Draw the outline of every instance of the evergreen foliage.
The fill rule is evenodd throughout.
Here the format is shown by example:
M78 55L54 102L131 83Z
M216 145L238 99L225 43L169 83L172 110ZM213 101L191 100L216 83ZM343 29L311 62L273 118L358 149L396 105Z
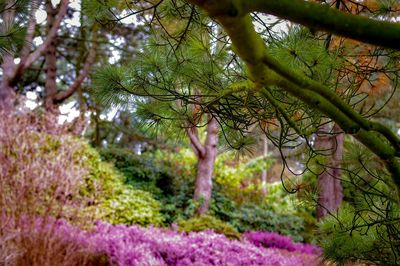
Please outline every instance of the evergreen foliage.
M14 53L18 52L25 43L25 36L27 24L25 19L30 10L29 5L30 1L24 0L19 0L14 3L11 8L15 14L16 19L11 21L7 21L5 14L10 11L10 1L4 0L0 0L0 15L2 18L2 22L0 28L0 62L2 62L2 58L5 54L9 54L13 55Z
M319 223L320 231L320 242L326 257L331 258L343 264L346 260L355 260L359 259L363 260L374 261L380 264L389 265L397 265L399 256L400 209L399 205L396 201L396 196L390 176L376 157L369 151L354 141L348 140L345 146L348 151L343 161L349 170L342 175L343 180L346 203L340 208L338 214L333 214L328 218Z

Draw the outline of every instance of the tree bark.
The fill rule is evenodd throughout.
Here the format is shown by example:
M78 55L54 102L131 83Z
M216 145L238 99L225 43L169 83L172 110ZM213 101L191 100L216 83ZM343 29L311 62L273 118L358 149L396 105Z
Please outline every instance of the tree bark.
M12 110L14 105L13 102L15 97L15 93L13 88L10 83L9 75L12 74L13 69L14 65L13 58L10 54L5 54L3 57L3 62L1 67L3 71L2 78L0 85L0 110L7 112L11 111Z
M263 196L266 196L267 194L267 170L265 167L262 171L261 176L261 191ZM266 135L264 134L262 139L263 145L263 152L264 160L266 160L265 157L268 153L268 144Z
M46 111L55 112L57 107L54 104L54 99L57 93L57 85L56 81L57 69L57 56L56 52L57 42L57 35L55 35L48 47L46 51L45 59L46 65L46 70L45 93L45 97L44 104ZM47 29L49 33L54 23L56 12L52 5L51 1L46 1L47 23Z
M212 194L212 188L213 186L212 181L214 170L214 165L217 153L218 135L219 130L217 121L210 113L208 116L209 121L207 125L207 136L204 144L201 144L197 133L197 129L194 127L188 129L188 134L194 151L198 159L197 166L196 180L195 182L194 201L200 203L200 205L196 211L200 215L204 214L208 211L211 198Z
M316 210L317 219L321 219L330 213L338 209L342 201L343 197L342 187L340 179L341 172L340 168L343 152L344 135L341 131L340 127L336 124L334 125L331 134L329 128L329 124L324 124L319 131L319 136L317 136L316 145L316 149L318 149L326 159L323 172L318 176L318 186L319 192Z
M0 85L0 110L8 112L13 108L13 101L15 94L12 86L11 85L11 81L10 77L12 76L15 66L14 57L8 52L4 54L2 63L1 68L3 72L2 75L2 79ZM2 18L4 25L13 23L15 15L15 10L11 7L14 5L14 1L6 1L5 9L2 14Z
M31 14L30 12L27 32L25 38L25 44L21 50L19 55L15 56L7 53L3 58L3 62L1 66L3 71L2 78L0 85L0 110L10 110L14 108L13 100L15 96L14 88L26 69L30 67L48 48L53 42L62 20L66 14L69 2L68 0L63 0L60 2L57 14L53 14L53 20L52 27L48 29L48 32L43 43L32 52L29 54L36 24L35 15L38 5L38 1L35 0L31 2ZM3 14L3 22L8 23L13 23L15 16L15 8L6 8ZM7 1L6 7L13 6L16 1ZM14 57L20 57L20 63L15 65L14 61ZM50 1L46 2L51 5Z

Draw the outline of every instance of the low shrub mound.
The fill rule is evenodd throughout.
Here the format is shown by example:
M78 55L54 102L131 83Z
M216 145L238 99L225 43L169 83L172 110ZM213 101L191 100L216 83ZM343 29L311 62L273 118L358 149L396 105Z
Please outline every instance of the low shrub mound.
M218 234L222 234L231 239L240 239L240 234L233 226L214 217L209 215L202 215L202 216L189 219L190 220L183 220L178 222L179 231L186 232L199 232L208 230L212 230Z
M251 232L247 232L243 234L243 237L251 243L258 247L273 248L283 249L287 250L291 252L298 252L307 254L320 255L322 254L322 250L318 247L310 244L299 243L295 243L291 237L278 234L274 232L253 231Z
M154 225L159 225L163 222L163 218L159 211L160 207L159 202L154 199L150 193L136 189L124 187L113 195L113 196L106 199L98 208L99 216L102 220L107 221L113 224L128 224L126 225L138 224L143 226Z

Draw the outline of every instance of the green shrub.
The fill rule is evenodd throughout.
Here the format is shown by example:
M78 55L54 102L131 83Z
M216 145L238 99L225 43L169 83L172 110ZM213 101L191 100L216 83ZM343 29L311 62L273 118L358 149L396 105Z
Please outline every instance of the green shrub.
M95 199L95 205L88 208L96 213L97 218L102 219L108 222L115 224L121 223L126 224L138 224L143 226L147 226L152 224L157 225L161 224L163 220L163 216L160 212L160 203L153 198L152 194L132 187L124 183L125 179L124 175L117 171L112 164L103 162L99 154L96 150L85 143L80 151L79 157L84 159L89 171L89 175L85 179L86 185L82 191L82 193L92 194L98 192Z
M160 212L160 203L154 199L150 193L133 188L124 184L124 176L116 170L112 164L102 161L98 152L85 141L71 136L62 136L40 134L46 137L46 144L39 147L43 155L48 155L57 158L55 155L64 147L73 147L77 146L68 160L76 167L84 169L84 175L80 177L82 181L78 194L69 196L73 198L79 197L87 200L89 205L81 210L81 214L92 214L98 219L102 219L114 224L119 223L131 224L135 223L144 226L152 224L158 225L162 223L163 217ZM39 138L39 135L31 134L31 141L38 141L33 138Z
M179 230L185 232L193 232L191 231L197 232L211 229L212 230L217 233L222 234L226 236L231 239L240 239L240 234L233 226L214 217L209 215L203 215L198 217L192 218L188 220L183 220L178 222Z
M160 203L154 199L150 193L148 192L130 188L125 188L112 197L105 200L101 205L101 217L102 219L114 224L138 224L143 226L154 225L159 225L163 222L163 218L159 211L160 209Z
M268 201L258 205L250 202L245 204L239 205L221 192L222 188L217 185L213 193L213 199L210 210L215 216L224 221L228 222L236 228L239 232L254 231L270 231L277 232L284 235L291 235L295 241L303 241L304 221L303 217L298 217L295 212L283 214L274 210ZM281 211L285 211L288 209L284 209Z
M114 164L115 166L125 177L124 182L138 189L144 190L153 194L159 199L164 197L173 196L179 193L183 187L187 187L187 183L193 183L194 173L192 167L193 166L192 159L184 151L176 153L175 152L158 150L153 153L144 153L140 156L135 154L130 150L121 148L106 148L99 151L103 159Z
M193 195L194 174L195 157L186 150L181 150L177 152L158 150L153 153L144 153L140 156L136 155L130 150L117 148L109 148L100 150L102 158L110 162L114 163L124 176L124 183L138 189L147 191L153 194L154 197L162 203L160 211L165 219L164 222L170 224L178 219L187 219L190 215L190 201Z
M250 205L241 205L232 215L230 219L231 224L240 232L251 231L253 230L258 231L268 231L277 232L284 235L288 235L292 236L295 241L302 241L303 239L301 234L304 228L304 223L303 219L294 215L290 215L280 214L272 211L262 206Z

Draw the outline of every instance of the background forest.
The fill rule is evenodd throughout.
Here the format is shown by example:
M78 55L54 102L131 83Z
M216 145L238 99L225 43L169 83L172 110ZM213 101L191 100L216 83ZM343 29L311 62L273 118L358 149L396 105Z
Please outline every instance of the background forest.
M0 265L400 265L400 153L398 91L400 45L399 2L395 0L333 0L319 1L287 0L271 1L221 0L147 0L141 1L57 0L0 0L0 208Z

